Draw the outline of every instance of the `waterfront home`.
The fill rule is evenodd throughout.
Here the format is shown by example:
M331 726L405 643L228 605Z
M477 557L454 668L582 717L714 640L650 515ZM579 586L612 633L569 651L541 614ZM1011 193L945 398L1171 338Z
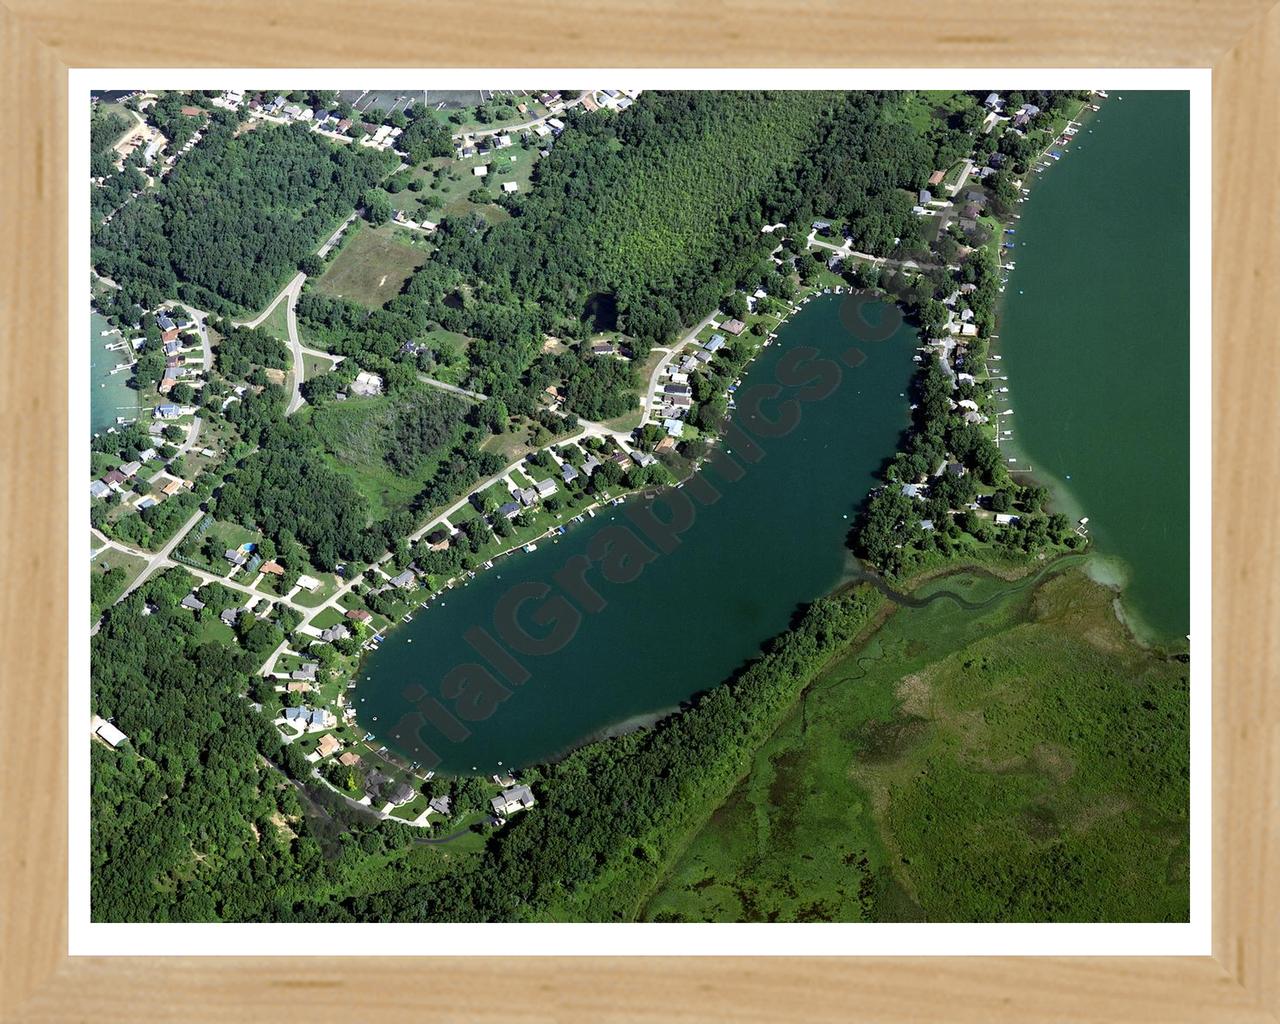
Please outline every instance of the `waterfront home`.
M715 354L705 349L695 352L694 358L698 363L705 364L710 362L713 358Z
M685 384L689 382L689 377L687 373L679 372L673 372L670 376L670 382L676 384Z
M316 752L321 759L327 757L341 749L341 744L333 734L325 734L320 740L316 748Z
M561 468L563 481L567 484L578 478L579 473L577 469L569 463L564 463Z
M732 318L720 324L720 329L735 336L739 335L745 330L746 326L744 322L736 318Z
M677 435L673 435L669 434L658 442L655 447L655 452L661 453L671 451L675 449ZM679 421L666 420L667 423L674 422L679 424ZM683 424L680 429L683 430Z
M509 520L514 518L521 511L522 507L518 501L513 501L502 504L496 511L496 514Z
M519 502L526 507L530 507L536 503L538 499L538 492L536 488L532 487L517 490L515 495Z
M194 593L190 593L185 596L180 603L181 607L196 611L202 610L205 606L205 603L196 597Z
M1019 516L1011 514L998 514L995 515L995 522L1000 525L1010 525L1019 522L1020 518Z
M505 817L517 811L532 807L537 802L528 786L523 785L505 789L491 800L491 805L497 815Z
M913 498L923 499L925 495L926 486L916 483L907 483L901 485L901 491L902 495Z
M724 347L726 342L724 337L719 334L713 334L710 340L704 345L705 350L713 353Z
M297 669L290 674L290 679L298 681L313 682L317 680L318 663L312 662L303 664Z
M666 430L669 436L673 438L678 438L682 436L684 431L684 424L681 420L673 418L666 418L663 422L663 426Z
M350 635L350 631L344 625L336 625L326 629L321 632L320 638L322 642L332 643L338 640L342 640L347 639Z
M669 384L663 387L663 393L667 395L691 395L691 388L685 384Z
M555 494L557 490L557 484L549 478L536 482L535 487L537 492L540 497L545 498Z
M411 569L407 569L390 580L390 584L395 587L401 589L408 589L416 585L417 579L416 575Z
M312 691L313 687L311 683L304 681L294 681L286 683L286 691L290 693L308 693Z
M451 814L451 803L450 798L446 795L441 795L433 798L429 801L429 807L431 811L447 816Z
M592 475L601 465L600 460L593 454L588 454L582 466L582 472L588 476Z
M412 800L416 794L414 789L407 782L400 782L386 795L387 802L395 806L400 806Z
M671 405L678 408L687 409L692 406L692 400L691 396L685 395L672 395L666 397L667 402Z
M353 609L347 611L345 617L359 623L367 623L371 620L372 616L369 611L361 609Z
M657 462L656 458L651 454L639 451L633 451L630 456L640 467L647 467Z
M352 751L346 751L338 758L338 762L345 767L353 767L361 762L360 756Z
M161 404L155 408L154 413L155 418L162 419L177 419L181 414L181 408L174 404Z

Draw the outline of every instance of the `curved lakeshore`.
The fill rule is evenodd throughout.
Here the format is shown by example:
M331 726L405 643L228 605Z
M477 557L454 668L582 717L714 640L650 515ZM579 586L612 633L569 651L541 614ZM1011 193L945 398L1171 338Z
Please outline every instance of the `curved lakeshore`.
M742 472L722 469L714 456L688 482L651 500L632 498L526 554L502 560L490 571L439 595L409 622L394 629L361 667L354 703L360 724L391 750L427 768L460 773L485 772L546 761L627 720L672 707L730 675L771 637L787 629L797 608L829 592L847 575L851 560L845 541L856 508L873 486L908 422L907 397L918 333L902 323L884 341L861 341L865 359L853 370L839 360L855 345L846 306L862 299L830 297L809 302L779 332L778 343L763 349L744 375L740 406L719 452ZM769 429L788 400L801 413L790 432ZM776 388L753 415L744 396L760 385ZM668 530L661 526L675 515L686 516Z
M1138 91L1111 97L1047 174L1040 175L1016 225L1016 265L1004 295L997 348L1018 412L1005 445L1030 478L1052 489L1055 506L1075 519L1086 515L1096 557L1090 573L1099 581L1120 589L1125 621L1140 639L1183 646L1189 626L1189 417L1188 210L1188 124L1185 94Z

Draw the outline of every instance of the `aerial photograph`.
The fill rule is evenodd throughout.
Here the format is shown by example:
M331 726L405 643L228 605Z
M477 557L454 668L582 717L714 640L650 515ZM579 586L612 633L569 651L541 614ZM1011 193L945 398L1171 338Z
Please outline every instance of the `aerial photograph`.
M90 743L90 915L93 922L451 923L456 922L1187 922L1190 918L1191 351L1190 100L1186 90L1014 90L993 77L981 90L371 89L258 89L246 71L243 88L94 91L88 121L89 250L89 374L88 487L89 603L72 614L89 636L89 703L73 719L73 743Z

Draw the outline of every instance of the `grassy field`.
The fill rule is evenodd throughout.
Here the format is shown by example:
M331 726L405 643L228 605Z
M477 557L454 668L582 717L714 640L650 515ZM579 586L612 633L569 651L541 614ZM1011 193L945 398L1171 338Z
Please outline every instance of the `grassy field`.
M822 674L755 759L752 771L677 859L644 909L648 920L1037 921L1185 921L1188 912L1187 665L1147 652L1132 642L1111 611L1113 594L1074 569L1017 585L970 573L936 580L915 592L918 598L951 590L978 607L962 607L947 596L917 608L900 608L870 639Z
M359 222L350 229L352 234L339 253L316 282L316 287L321 293L337 298L344 298L377 309L399 293L405 281L426 262L429 253L423 248L409 245L395 237L396 226L388 224L375 228Z
M418 462L410 473L399 471L387 461L390 447L395 444L396 425L400 417L412 415L417 402L429 407L448 403L462 410L466 402L425 386L398 397L355 398L302 412L300 420L311 428L334 469L346 475L368 500L372 517L379 520L393 509L405 507L422 489L436 470L440 459L447 453L451 442L446 439L436 446L432 454ZM459 413L454 426L454 438L462 425Z

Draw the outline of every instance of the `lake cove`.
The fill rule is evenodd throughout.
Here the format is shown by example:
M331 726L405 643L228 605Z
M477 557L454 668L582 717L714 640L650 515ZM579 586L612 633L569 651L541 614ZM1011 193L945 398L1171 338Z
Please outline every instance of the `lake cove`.
M1106 101L1059 162L1038 177L1016 227L1015 266L1007 286L998 344L1008 381L1016 415L1010 418L1019 465L1031 464L1036 478L1053 487L1057 505L1074 517L1085 515L1101 564L1092 570L1098 578L1122 582L1124 613L1138 634L1160 642L1179 643L1189 630L1189 124L1186 93L1127 91Z
M108 351L105 346L120 341L121 335L117 332L103 337L102 331L110 329L110 323L95 310L90 315L90 341L91 433L97 434L115 426L117 417L135 418L138 413L138 400L136 391L126 386L131 374L127 371L111 372L119 364L133 360L132 352Z
M845 543L855 513L909 423L908 392L918 335L891 307L850 296L831 296L806 304L750 366L737 393L738 407L720 451L692 479L651 502L637 498L602 510L558 539L501 560L466 586L450 590L393 632L363 664L353 699L359 724L389 748L428 768L455 773L487 772L547 761L623 723L669 709L722 681L759 652L763 642L787 629L797 608L830 591L848 574L852 561Z

